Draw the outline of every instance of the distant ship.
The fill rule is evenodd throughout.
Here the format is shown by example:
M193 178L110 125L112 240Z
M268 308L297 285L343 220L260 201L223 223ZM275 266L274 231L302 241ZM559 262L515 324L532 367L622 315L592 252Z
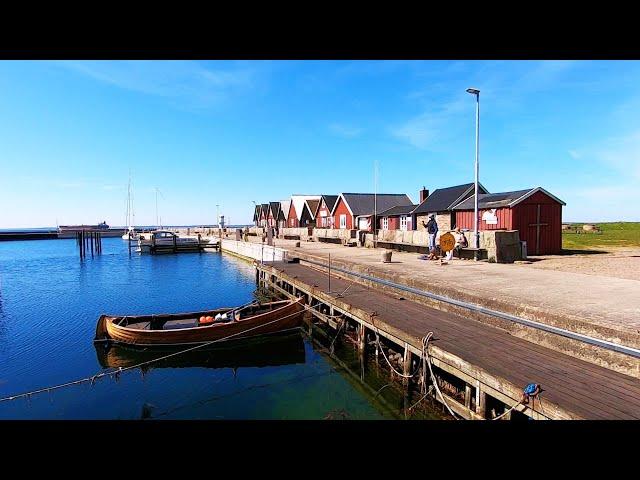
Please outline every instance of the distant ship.
M75 238L77 232L82 230L91 231L99 231L102 237L118 237L123 235L125 229L111 229L107 223L104 221L96 225L62 225L58 227L58 238Z

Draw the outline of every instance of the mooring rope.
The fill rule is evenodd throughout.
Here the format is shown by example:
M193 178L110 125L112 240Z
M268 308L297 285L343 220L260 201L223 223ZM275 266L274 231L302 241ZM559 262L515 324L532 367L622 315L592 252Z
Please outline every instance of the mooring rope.
M451 415L456 419L458 419L458 417L452 410L449 406L444 397L440 389L436 378L433 372L430 357L428 351L429 342L433 336L433 331L430 331L426 336L422 338L423 364L423 371L424 369L424 359L425 357L431 376L432 382L441 398L443 403ZM423 386L426 384L423 380Z
M113 377L117 380L122 372L132 370L198 349L258 329L302 313L300 310L296 312L263 324L214 340L200 344L190 348L169 354L164 356L127 367L120 367L116 370L107 372L101 372L88 377L65 383L47 387L31 391L0 398L0 402L11 401L20 398L29 398L33 395L48 392L80 384L89 382L93 385L97 379L107 376Z

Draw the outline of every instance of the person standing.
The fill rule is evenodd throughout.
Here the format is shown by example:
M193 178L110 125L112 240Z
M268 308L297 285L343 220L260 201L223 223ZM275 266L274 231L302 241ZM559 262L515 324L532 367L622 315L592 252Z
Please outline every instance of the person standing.
M438 231L438 226L434 214L431 214L427 223L421 222L427 231L429 240L429 246L428 244L430 254L429 254L432 259L435 256L436 238Z

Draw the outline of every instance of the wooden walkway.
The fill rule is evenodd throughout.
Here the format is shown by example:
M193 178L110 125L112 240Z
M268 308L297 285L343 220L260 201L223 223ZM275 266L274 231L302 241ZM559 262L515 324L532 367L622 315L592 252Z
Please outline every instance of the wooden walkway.
M430 331L434 332L433 345L486 373L510 384L521 391L524 386L530 383L538 383L543 387L542 400L542 410L548 404L551 410L565 412L561 417L591 419L640 419L640 380L578 359L513 336L506 332L464 317L438 310L343 279L332 276L330 296L336 297L337 293L345 292L339 301L374 316L376 325L383 325L399 338L415 347L420 347L420 339ZM271 265L285 276L307 285L315 291L327 293L328 288L328 277L326 273L300 264L276 262Z

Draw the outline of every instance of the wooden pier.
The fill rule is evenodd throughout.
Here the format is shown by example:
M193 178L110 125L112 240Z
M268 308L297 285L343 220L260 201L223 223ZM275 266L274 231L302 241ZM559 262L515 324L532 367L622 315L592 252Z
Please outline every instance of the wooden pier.
M527 418L540 419L640 419L640 381L632 377L573 357L514 336L503 330L460 315L435 309L404 298L401 291L396 294L367 286L345 275L337 276L325 269L300 262L286 262L256 263L256 279L260 287L268 288L290 298L305 296L310 313L318 320L337 330L345 323L357 332L357 344L364 356L374 343L378 355L378 345L401 353L400 364L407 375L419 365L422 353L422 340L429 332L433 332L429 355L436 379L449 387L436 400L445 402L458 415L467 419L490 419L507 412L501 419ZM522 398L523 388L532 382L542 386L543 392L525 404L518 404Z

